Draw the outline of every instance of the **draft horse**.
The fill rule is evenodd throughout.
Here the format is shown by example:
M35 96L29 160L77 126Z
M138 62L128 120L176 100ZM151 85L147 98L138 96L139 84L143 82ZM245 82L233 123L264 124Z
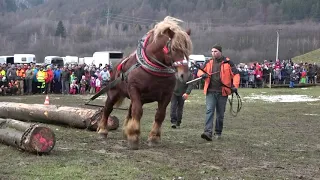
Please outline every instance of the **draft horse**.
M114 67L111 81L121 78L121 81L107 90L107 98L103 110L103 114L98 126L97 132L101 135L106 137L108 133L108 125L107 120L114 106L118 107L126 97L131 100L127 115L123 127L124 136L127 140L130 149L139 149L140 125L140 120L143 114L142 104L154 102L158 102L158 107L156 111L154 122L148 138L149 147L160 143L161 127L165 118L166 110L171 98L175 84L176 78L178 78L182 81L186 82L189 74L188 65L188 58L192 50L192 43L190 37L190 30L184 31L179 25L182 20L167 16L164 20L156 24L139 42L136 51L129 56L125 58L118 64Z

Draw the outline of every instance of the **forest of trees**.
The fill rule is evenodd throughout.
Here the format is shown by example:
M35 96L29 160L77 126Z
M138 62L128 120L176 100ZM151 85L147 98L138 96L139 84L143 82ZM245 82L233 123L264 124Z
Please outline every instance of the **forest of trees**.
M215 44L221 44L225 55L229 56L237 62L258 61L265 59L274 60L276 52L276 31L280 29L280 48L279 55L280 59L286 59L320 48L320 0L314 0L183 0L134 0L67 0L0 0L0 55L10 55L16 53L33 53L37 55L37 59L41 60L48 55L57 55L64 56L68 55L87 56L92 56L93 52L105 50L120 50L128 54L136 48L137 42L154 24L168 15L180 18L185 22L182 26L192 29L192 40L194 44L194 54L201 54L210 55L211 46Z

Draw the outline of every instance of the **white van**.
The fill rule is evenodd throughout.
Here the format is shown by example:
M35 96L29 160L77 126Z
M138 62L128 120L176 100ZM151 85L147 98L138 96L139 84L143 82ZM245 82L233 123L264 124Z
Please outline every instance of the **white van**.
M103 51L99 52L95 52L93 55L93 64L94 64L98 67L101 63L104 68L105 64L107 64L111 65L115 64L123 59L123 53L119 51Z
M68 64L71 65L69 64L73 65L77 65L79 62L79 57L75 56L65 56L64 58L63 56L64 62L64 64Z
M84 63L87 65L92 65L94 61L93 57L84 57Z
M36 56L33 54L14 54L14 64L25 64L36 63Z
M14 56L0 56L0 64L6 64L11 63L9 64L14 64Z
M202 64L206 61L206 57L203 55L197 55L191 54L193 55L189 55L189 67L193 66L192 65L192 63L198 64Z
M44 63L47 64L51 64L55 66L62 67L64 66L64 61L62 57L56 56L46 56L44 60Z

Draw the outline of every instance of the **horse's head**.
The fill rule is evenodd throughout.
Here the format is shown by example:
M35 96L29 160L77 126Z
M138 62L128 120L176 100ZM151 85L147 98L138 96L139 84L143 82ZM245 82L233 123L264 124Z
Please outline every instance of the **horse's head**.
M167 17L165 20L157 24L154 29L153 29L148 33L152 33L152 37L150 39L151 43L146 47L146 51L153 55L155 58L157 60L164 64L165 66L176 69L176 76L182 81L187 82L189 75L188 60L192 50L192 43L190 37L191 30L186 31L182 30L178 23L178 19Z

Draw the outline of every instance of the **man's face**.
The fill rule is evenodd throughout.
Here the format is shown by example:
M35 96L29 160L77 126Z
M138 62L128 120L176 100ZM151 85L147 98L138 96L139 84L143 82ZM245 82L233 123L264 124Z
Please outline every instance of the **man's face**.
M220 58L222 54L221 53L218 49L214 48L212 48L212 57L215 59L219 59Z

